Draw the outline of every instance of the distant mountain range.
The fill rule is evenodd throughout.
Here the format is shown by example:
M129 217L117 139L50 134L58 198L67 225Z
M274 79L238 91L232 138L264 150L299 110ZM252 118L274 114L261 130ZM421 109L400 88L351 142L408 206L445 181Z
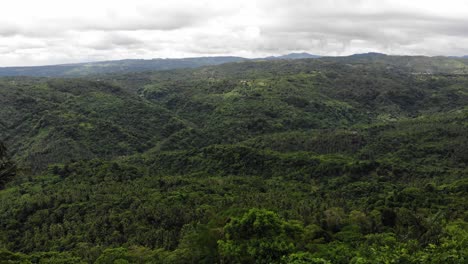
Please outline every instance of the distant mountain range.
M239 57L233 57L229 56L223 57L201 57L174 59L153 59L149 60L139 59L133 59L110 61L106 61L83 63L55 65L43 66L17 67L0 67L0 76L23 76L46 77L73 77L84 76L107 73L123 73L167 70L185 68L194 68L204 66L218 65L220 64L245 61L250 60L273 60L319 58L320 56L303 53L293 53L281 56L254 59L250 59Z
M202 66L217 65L232 62L238 62L248 60L240 57L197 57L195 58L169 59L153 59L149 60L139 59L132 59L109 61L69 64L42 66L20 67L0 67L0 76L23 76L46 77L70 77L85 76L97 74L138 72L153 71L167 70L183 68L194 68Z
M370 53L360 53L351 55L350 57L380 57L387 56L386 54L382 53L372 52L368 52Z
M302 52L304 53L291 53L286 55L276 56L272 56L264 58L264 59L268 60L283 59L309 59L314 58L318 58L322 57L318 55L313 55L308 53Z
M415 72L434 73L451 72L464 73L467 71L466 60L468 56L453 57L399 56L393 56L380 53L371 52L369 53L355 54L350 56L334 57L324 57L307 53L292 53L284 55L250 59L241 57L228 56L183 58L177 59L132 59L69 64L41 66L17 67L0 67L0 77L11 76L54 77L80 77L107 74L115 74L139 72L160 71L166 70L194 68L206 66L214 66L227 63L234 63L252 61L293 60L302 59L312 59L348 61L366 63L371 61L383 63L400 67L405 67Z

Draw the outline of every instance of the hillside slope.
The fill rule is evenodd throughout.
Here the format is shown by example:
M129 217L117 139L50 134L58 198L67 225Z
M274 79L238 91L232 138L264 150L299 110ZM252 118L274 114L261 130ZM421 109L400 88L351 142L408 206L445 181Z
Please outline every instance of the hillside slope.
M97 158L110 158L144 151L185 125L164 108L150 103L115 86L100 82L75 79L0 79L0 103L2 107L0 114L0 137L9 145L10 151L14 153L18 161L27 167L31 167L34 171L45 168L48 164L68 162L74 160Z
M79 79L33 78L0 78L0 140L5 142L21 170L0 192L0 249L0 257L14 263L158 263L465 263L468 258L468 77L464 59L386 56L379 54L364 54L350 57L295 60L251 61L190 69L137 73L109 74Z

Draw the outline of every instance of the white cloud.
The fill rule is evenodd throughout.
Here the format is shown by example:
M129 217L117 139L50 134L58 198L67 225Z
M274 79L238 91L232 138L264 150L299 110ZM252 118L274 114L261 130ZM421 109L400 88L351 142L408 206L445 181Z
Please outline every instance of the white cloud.
M177 57L213 55L232 55L256 57L300 51L324 55L345 55L357 52L377 51L393 54L460 55L468 54L468 1L454 0L439 1L405 0L320 0L238 0L234 1L212 0L179 0L165 1L143 0L79 0L64 1L52 0L17 0L3 3L0 12L0 66L33 65L132 58Z

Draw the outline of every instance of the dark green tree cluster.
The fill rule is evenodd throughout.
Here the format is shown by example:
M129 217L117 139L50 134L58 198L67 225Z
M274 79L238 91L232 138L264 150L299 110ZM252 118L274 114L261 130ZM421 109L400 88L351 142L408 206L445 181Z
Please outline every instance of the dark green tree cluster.
M16 165L10 158L7 151L6 147L3 142L0 142L0 190L3 189L8 182L11 181L16 174Z

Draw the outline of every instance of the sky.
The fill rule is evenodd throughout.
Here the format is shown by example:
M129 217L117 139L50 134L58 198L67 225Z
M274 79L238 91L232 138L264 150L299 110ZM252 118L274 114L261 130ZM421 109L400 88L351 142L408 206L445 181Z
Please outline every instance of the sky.
M399 55L455 56L468 55L468 0L462 0L288 0L115 0L8 0L2 2L0 13L0 66L29 66L109 60L130 59L171 58L230 55L253 58L297 52L307 52L318 55L341 56L357 53L376 52Z

